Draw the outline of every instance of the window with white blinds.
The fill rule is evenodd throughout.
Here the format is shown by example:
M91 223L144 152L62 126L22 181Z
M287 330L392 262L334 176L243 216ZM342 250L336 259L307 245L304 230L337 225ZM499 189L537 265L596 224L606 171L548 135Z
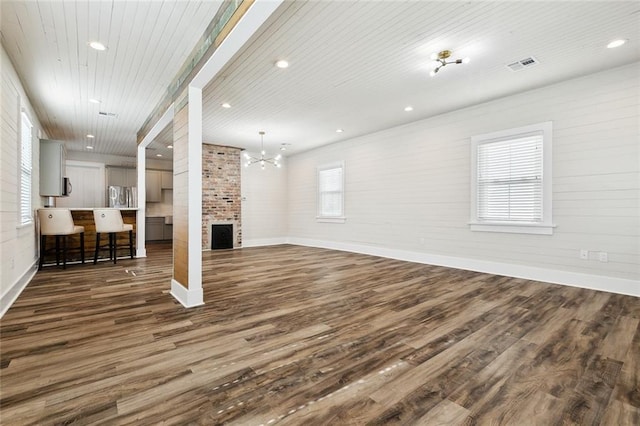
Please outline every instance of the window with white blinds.
M550 162L551 138L551 122L471 138L472 140L473 171L472 176L472 229L505 232L539 233L544 234L551 234L551 166Z
M19 196L20 206L20 216L19 223L22 225L32 222L32 133L32 125L27 115L23 112L21 116L20 160L20 192Z
M477 164L477 184L478 188L477 215L479 221L507 221L541 223L542 219L542 149L542 133L500 141L485 142L478 146Z
M318 215L317 219L321 221L325 219L335 222L344 222L344 163L339 163L320 167L319 166L317 174L318 190Z

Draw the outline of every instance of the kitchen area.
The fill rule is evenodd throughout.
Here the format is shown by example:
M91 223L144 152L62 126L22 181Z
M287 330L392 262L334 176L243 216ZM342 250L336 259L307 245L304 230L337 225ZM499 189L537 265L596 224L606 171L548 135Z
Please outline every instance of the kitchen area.
M66 150L63 141L41 140L40 193L45 207L69 208L76 226L85 226L85 254L92 257L95 246L95 229L93 210L97 208L115 208L120 211L124 223L133 225L134 242L137 228L138 198L137 171L135 158L87 153ZM171 160L155 158L147 160L145 196L145 243L164 242L171 242L173 237L173 176ZM127 244L128 235L118 235L118 244ZM69 242L70 246L77 246L77 237L72 236ZM46 263L52 263L50 256ZM126 255L124 251L118 255Z
M172 241L173 207L173 171L166 170L146 169L145 173L146 185L145 192L146 196L145 215L145 242ZM116 208L137 208L137 169L129 167L106 166L107 195L106 206Z
M145 242L164 241L171 241L173 237L173 172L164 170L154 170L149 169L145 170L146 188Z

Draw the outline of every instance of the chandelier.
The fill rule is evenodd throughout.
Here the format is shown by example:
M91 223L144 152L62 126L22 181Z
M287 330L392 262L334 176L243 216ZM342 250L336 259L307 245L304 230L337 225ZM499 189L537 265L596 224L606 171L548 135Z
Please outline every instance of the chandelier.
M432 54L431 58L439 64L429 73L433 77L438 73L440 69L449 64L466 64L470 62L470 58L466 57L467 58L448 61L447 59L450 57L452 52L449 50L444 50L437 53Z
M282 158L280 154L274 157L267 157L264 148L264 142L263 140L265 133L264 131L258 131L261 138L261 148L260 157L254 157L250 155L245 151L244 156L246 160L245 167L248 167L253 164L260 163L261 169L265 170L265 164L270 164L278 168L282 167L279 161Z

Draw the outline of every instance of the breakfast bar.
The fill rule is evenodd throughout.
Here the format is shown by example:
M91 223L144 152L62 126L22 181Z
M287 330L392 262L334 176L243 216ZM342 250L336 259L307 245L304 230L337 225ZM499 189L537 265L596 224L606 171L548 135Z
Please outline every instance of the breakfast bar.
M75 226L83 226L85 230L84 235L84 242L85 262L91 263L94 255L96 238L96 230L93 213L94 208L70 208ZM116 208L121 212L122 218L124 223L133 225L134 244L135 244L136 226L136 216L138 208ZM117 243L119 247L124 247L129 245L129 237L127 232L122 232L117 234ZM67 243L68 247L80 247L80 235L69 235ZM44 266L56 263L55 253L50 253L45 257ZM69 261L73 262L80 261L80 254L78 250L69 254ZM118 250L119 257L129 258L129 248ZM108 252L101 252L99 260L108 258Z

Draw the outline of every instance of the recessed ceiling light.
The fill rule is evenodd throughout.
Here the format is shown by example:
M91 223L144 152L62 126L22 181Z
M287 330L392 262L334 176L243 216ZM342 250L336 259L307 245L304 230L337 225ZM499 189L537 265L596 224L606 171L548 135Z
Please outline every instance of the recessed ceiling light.
M167 148L169 149L173 149L173 145L168 145Z
M345 130L338 128L340 129L336 129L336 132L339 133L341 133Z
M86 146L87 149L92 150L94 149L93 146L87 145L89 146Z
M94 138L95 136L91 134L87 134L86 137L89 138Z
M89 101L90 103L99 104L101 103L101 101L97 99L93 98L89 99Z
M162 154L156 154L157 157L162 157Z
M618 40L614 40L607 44L607 48L614 48L619 47L625 44L627 40L623 39L616 39Z
M230 108L231 106L230 104L225 102L226 103L222 103L221 106L224 108Z
M278 60L275 64L278 68L282 68L283 69L288 67L289 65L289 63L285 60Z
M89 46L94 49L100 51L104 51L108 48L105 45L97 41L92 41L88 43Z
M406 106L404 109L404 111L408 112L413 111L413 107L411 106Z

